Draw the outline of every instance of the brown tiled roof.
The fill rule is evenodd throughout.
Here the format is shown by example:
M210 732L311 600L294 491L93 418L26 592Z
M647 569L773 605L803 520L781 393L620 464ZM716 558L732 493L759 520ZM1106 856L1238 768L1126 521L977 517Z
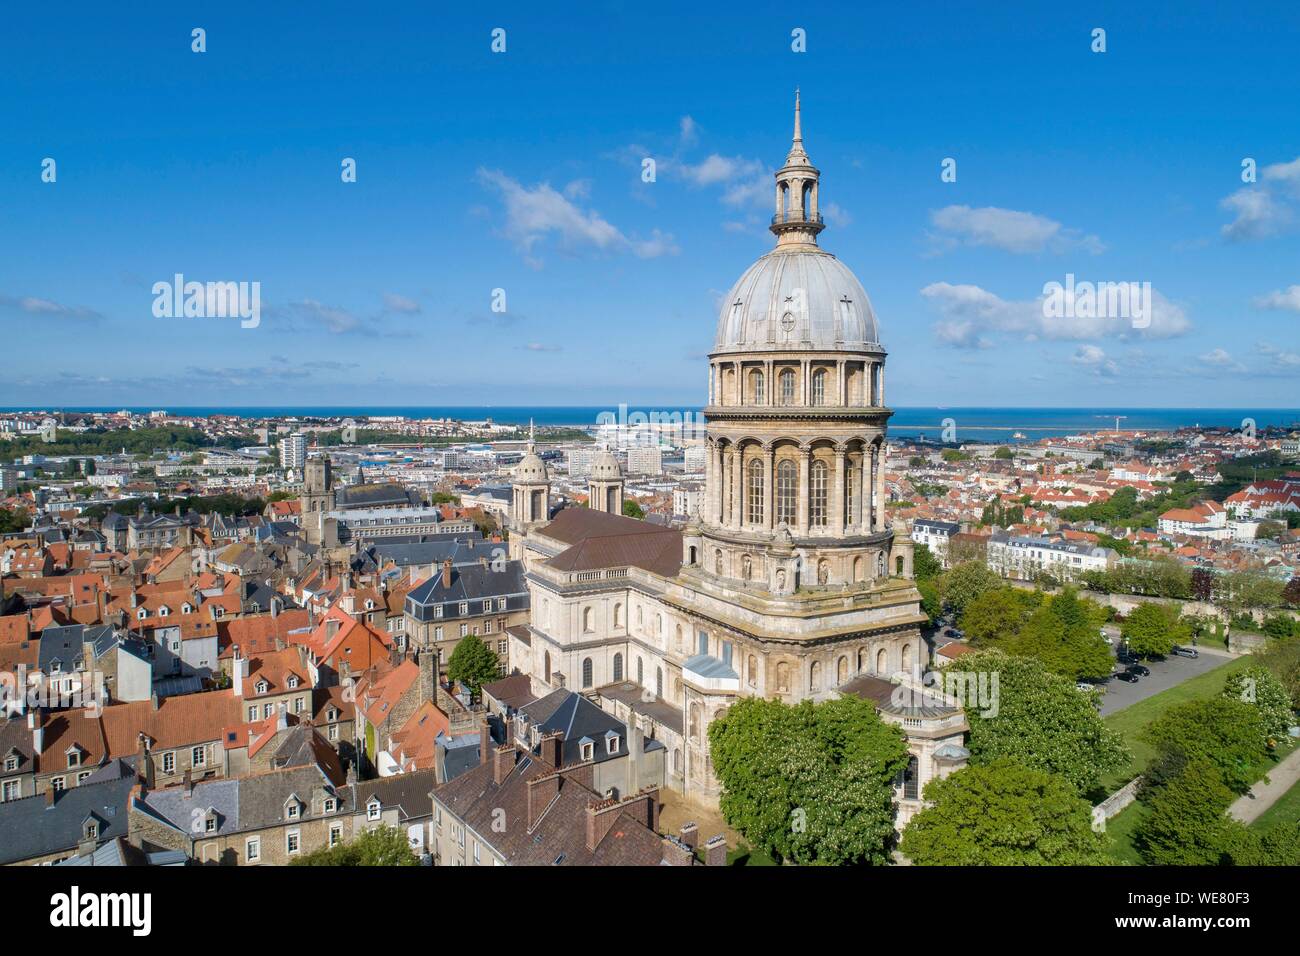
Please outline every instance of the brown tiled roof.
M675 576L681 568L682 548L680 532L631 518L582 508L571 508L561 511L553 521L538 532L571 546L549 560L548 565L559 570L574 571L633 566L669 577Z
M586 849L586 817L588 805L602 798L567 771L560 774L558 794L532 827L528 827L528 781L555 774L554 768L537 756L516 751L518 761L499 786L495 783L493 762L482 764L435 788L433 794L473 831L486 840L512 865L557 865L583 866L658 865L663 860L662 838L635 815L633 809L624 809L593 851ZM524 822L499 833L492 823L501 818L501 810L506 820Z

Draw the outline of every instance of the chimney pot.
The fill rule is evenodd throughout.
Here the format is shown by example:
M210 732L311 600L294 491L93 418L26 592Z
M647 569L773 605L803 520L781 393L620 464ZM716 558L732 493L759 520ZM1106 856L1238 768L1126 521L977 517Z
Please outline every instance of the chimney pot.
M728 847L726 839L723 835L719 834L712 837L706 842L704 852L706 866L725 866Z
M681 841L693 849L697 847L699 839L698 826L694 821L685 823L679 830Z
M441 586L445 589L450 588L452 581L452 563L450 559L445 559L443 563L441 581Z

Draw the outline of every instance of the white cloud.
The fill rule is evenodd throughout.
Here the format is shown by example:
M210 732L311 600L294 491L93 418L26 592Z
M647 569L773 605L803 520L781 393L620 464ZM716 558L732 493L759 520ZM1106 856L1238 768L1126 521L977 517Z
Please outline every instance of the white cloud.
M558 235L562 249L573 253L585 248L608 252L630 252L644 258L677 253L671 236L655 232L649 241L631 239L593 210L585 210L545 182L529 188L499 171L479 169L479 182L498 191L505 205L505 221L502 226L503 235L514 242L532 265L541 265L534 253L537 246L547 235Z
M988 246L1019 254L1049 251L1058 252L1079 249L1095 254L1105 250L1099 237L1063 227L1061 223L1033 213L992 207L973 208L965 205L953 205L931 212L931 224L941 232L935 238L939 246L953 247L957 245Z
M840 227L849 225L853 221L852 217L849 213L836 203L832 202L825 205L821 210L827 223L834 226Z
M1006 300L978 286L937 282L920 289L921 295L935 304L942 316L933 328L940 343L962 348L986 348L992 346L992 336L1003 335L1029 340L1080 340L1148 338L1172 338L1183 334L1191 327L1183 310L1156 290L1151 290L1150 322L1146 328L1134 328L1133 319L1120 316L1076 317L1054 317L1047 314L1045 294L1027 302Z
M1276 290L1265 295L1257 297L1252 301L1255 307L1261 309L1273 309L1300 312L1300 285L1293 285L1284 290Z
M1108 358L1104 350L1097 346L1088 344L1078 347L1071 359L1072 364L1078 365L1089 369L1101 376L1115 376L1118 371L1117 363Z
M1289 231L1296 219L1295 201L1300 199L1300 157L1289 162L1272 164L1261 168L1258 183L1245 186L1220 201L1220 208L1233 214L1233 220L1221 227L1221 235L1230 241L1243 241L1273 237Z
M31 296L12 297L0 295L0 307L15 309L29 315L67 318L90 319L103 318L100 312L84 307L67 305L47 299Z
M409 298L393 293L385 292L383 296L384 307L389 311L406 314L418 314L421 310L419 303Z

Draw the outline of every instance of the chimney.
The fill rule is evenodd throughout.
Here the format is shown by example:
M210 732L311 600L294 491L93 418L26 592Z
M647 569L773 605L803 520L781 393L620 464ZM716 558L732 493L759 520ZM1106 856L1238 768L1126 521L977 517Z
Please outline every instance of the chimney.
M694 850L698 845L698 825L692 821L682 825L679 832L681 841Z
M540 758L558 770L562 766L564 735L563 731L555 730L542 735L540 742Z
M589 801L585 813L585 838L587 851L594 852L622 814L622 805L616 800Z
M480 736L479 742L480 756L480 764L487 764L490 758L492 745L492 740L490 728L486 718L481 723L479 728Z
M43 715L41 707L37 706L29 710L27 716L29 729L31 730L33 751L39 762L43 749L43 737L44 733L43 722Z
M500 785L515 766L516 750L512 744L505 744L493 748L494 770L493 774L495 784Z
M138 595L134 587L133 587L130 594L130 607L134 609L138 606L139 600Z
M53 787L49 787L45 792L45 808L49 809L54 807L56 802L57 792Z
M281 609L282 601L277 597L273 597L270 602L270 615L273 620L278 618Z
M234 648L234 659L232 663L232 680L233 696L240 698L244 696L243 684L249 675L249 660L241 656L237 644Z
M535 778L527 782L527 797L528 829L532 829L540 819L543 813L557 796L561 786L561 774L557 772Z
M149 742L145 734L141 732L138 736L136 773L143 792L154 787L154 768L153 759L149 749Z
M187 798L192 796L193 792L193 783L191 770L187 769L184 773L182 779L182 785L184 794Z
M282 731L288 728L287 715L288 717L287 705L285 702L281 702L278 707L277 712L277 716L276 727L277 731Z
M691 866L695 863L692 849L676 837L670 836L664 836L662 843L662 863L671 866Z
M629 718L626 723L626 732L624 740L629 755L626 761L626 793L635 793L642 787L642 769L644 750L643 732L634 714L629 713Z
M443 563L441 577L441 586L444 590L450 588L452 580L452 563L450 559L445 559Z
M151 695L151 705L154 712L158 711L160 706L160 698L156 692Z
M326 641L333 640L339 629L340 623L336 617L330 617L325 622Z
M710 838L705 844L704 855L706 866L725 866L728 848L725 836L719 834Z
M436 701L436 652L432 649L423 649L418 652L418 662L420 674L420 701Z

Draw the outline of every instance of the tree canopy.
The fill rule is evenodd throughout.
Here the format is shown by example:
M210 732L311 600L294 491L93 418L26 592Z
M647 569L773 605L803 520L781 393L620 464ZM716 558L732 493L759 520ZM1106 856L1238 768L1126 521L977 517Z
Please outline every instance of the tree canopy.
M329 848L318 850L294 860L292 865L305 866L416 866L420 863L411 850L404 834L397 827L381 826L362 833L351 841Z
M908 755L902 730L880 720L873 703L851 696L815 704L808 700L792 707L778 701L753 698L741 700L709 727L714 769L724 788L720 803L725 820L743 833L747 841L775 858L802 864L887 863L895 840L892 779L907 766Z
M1092 829L1091 806L1071 785L1058 776L1022 765L1008 758L1000 758L986 765L971 765L943 779L930 781L923 796L933 804L913 817L904 832L900 850L915 864L971 866L991 865L1028 866L1097 865L1108 863L1105 837Z
M459 682L468 687L476 697L480 692L482 684L499 679L499 658L477 635L472 634L460 639L450 657L448 663L448 676L450 680Z

